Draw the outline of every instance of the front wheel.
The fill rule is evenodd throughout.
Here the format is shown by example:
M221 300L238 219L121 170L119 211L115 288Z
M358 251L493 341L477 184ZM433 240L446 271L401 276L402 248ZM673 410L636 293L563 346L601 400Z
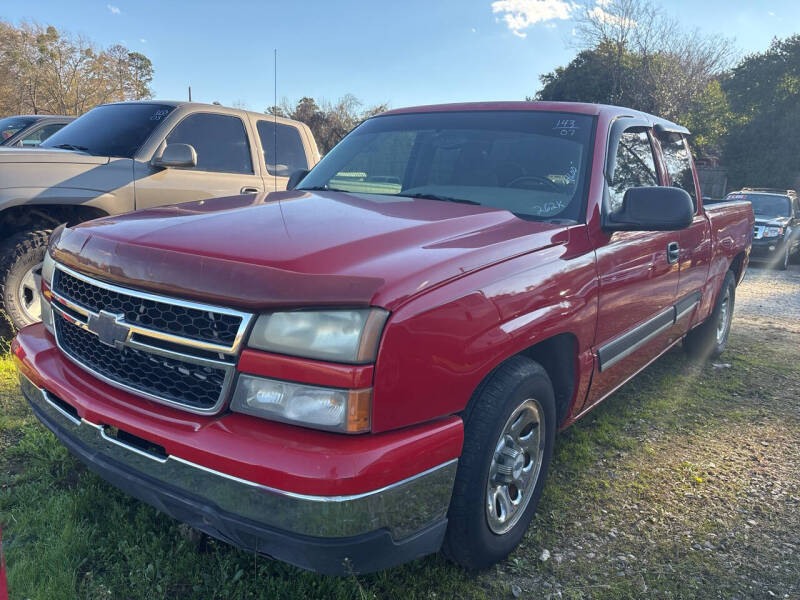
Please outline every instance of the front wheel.
M790 248L791 244L788 242L785 243L785 247L783 255L780 261L777 265L778 270L785 271L788 269L790 261L790 254L791 256Z
M41 320L41 299L40 292L41 270L50 234L50 230L38 230L19 233L11 237L0 246L0 291L6 316L16 330Z
M475 569L487 567L505 557L518 545L529 526L542 492L552 456L556 426L554 396L550 379L542 366L527 357L515 356L496 369L472 399L465 418L464 448L459 464L448 516L449 522L443 550L447 556L462 566Z

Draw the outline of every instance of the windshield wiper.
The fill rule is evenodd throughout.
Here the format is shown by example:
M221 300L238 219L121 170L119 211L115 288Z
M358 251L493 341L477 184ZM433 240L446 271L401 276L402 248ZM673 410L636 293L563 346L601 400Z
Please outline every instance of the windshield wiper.
M332 187L326 186L312 186L300 188L296 188L297 191L324 191L337 192L352 193L348 190L340 189Z
M88 153L88 148L84 146L75 145L66 143L62 144L59 144L53 147L68 150L79 151Z
M398 194L398 195L411 198L416 198L434 200L452 202L476 205L480 205L480 202L464 199L429 193L416 193L412 194Z

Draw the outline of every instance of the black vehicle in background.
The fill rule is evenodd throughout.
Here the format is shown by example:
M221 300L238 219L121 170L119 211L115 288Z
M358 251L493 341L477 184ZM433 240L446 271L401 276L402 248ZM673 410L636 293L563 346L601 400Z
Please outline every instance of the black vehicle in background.
M51 115L20 115L0 119L0 147L35 147L73 120L76 117Z
M743 188L742 190L729 193L723 201L746 200L752 203L755 219L754 236L750 258L753 261L765 262L781 270L786 270L792 256L800 250L800 204L795 190L780 190L769 188Z

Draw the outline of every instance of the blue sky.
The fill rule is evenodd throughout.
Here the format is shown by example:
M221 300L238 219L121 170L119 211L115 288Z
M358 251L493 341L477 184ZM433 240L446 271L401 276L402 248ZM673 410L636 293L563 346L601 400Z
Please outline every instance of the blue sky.
M522 99L539 89L538 75L568 62L576 52L571 41L571 0L445 0L378 2L349 0L316 2L132 0L3 0L0 17L18 24L24 18L86 35L101 46L121 43L152 58L155 69L153 87L159 99L185 99L187 85L191 83L195 101L241 102L249 109L262 110L273 102L273 49L278 48L278 95L291 101L305 95L332 100L350 92L367 104L386 102L395 107L436 102ZM784 37L800 30L800 3L796 0L665 0L662 6L688 26L733 38L741 54L764 50L773 36Z

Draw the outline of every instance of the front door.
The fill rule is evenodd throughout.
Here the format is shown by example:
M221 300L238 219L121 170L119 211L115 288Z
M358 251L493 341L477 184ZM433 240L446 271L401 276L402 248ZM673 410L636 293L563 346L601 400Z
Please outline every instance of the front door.
M680 276L678 285L676 317L680 331L685 333L696 320L696 307L700 305L703 289L708 279L712 253L710 222L707 217L698 211L698 193L690 150L684 135L676 132L665 132L659 138L661 150L670 185L684 190L691 196L695 212L692 224L680 232Z
M149 163L137 161L135 178L136 209L203 199L263 191L263 183L257 165L253 164L251 143L243 120L235 115L204 113L192 113L181 120L166 137L166 144L179 143L192 145L197 153L197 166L190 168L152 168Z
M595 350L597 365L586 407L596 403L624 382L660 353L674 338L674 307L679 277L678 255L680 238L679 232L615 232L596 252L599 277L599 303ZM637 128L624 131L620 139L612 181L607 187L606 211L620 210L626 189L660 184L649 131Z

